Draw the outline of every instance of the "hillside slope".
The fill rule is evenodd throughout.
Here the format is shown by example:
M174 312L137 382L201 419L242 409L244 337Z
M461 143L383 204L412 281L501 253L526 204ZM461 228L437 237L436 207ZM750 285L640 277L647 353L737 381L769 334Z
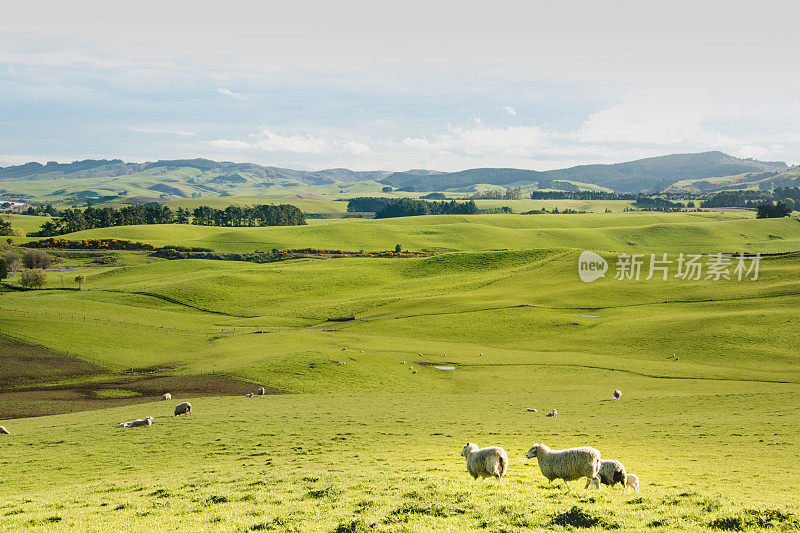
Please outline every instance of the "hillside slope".
M412 187L419 191L441 190L467 187L480 183L485 183L504 186L527 184L543 180L564 179L596 184L624 192L637 192L663 188L681 179L694 178L699 179L726 176L748 172L784 172L788 166L782 162L767 162L737 158L717 151L691 154L677 154L648 158L624 163L585 165L549 171L539 171L516 169L483 168L431 175L419 175L406 172L393 174L380 181L396 187Z

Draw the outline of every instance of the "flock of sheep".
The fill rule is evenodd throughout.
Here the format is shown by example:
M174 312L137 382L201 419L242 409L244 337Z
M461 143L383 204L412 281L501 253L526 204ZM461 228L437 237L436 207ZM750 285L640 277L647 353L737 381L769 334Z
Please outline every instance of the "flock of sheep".
M579 447L560 450L552 450L544 444L534 444L525 455L529 459L536 458L541 472L550 482L556 479L561 479L565 482L587 477L585 489L591 485L599 489L601 484L614 486L618 482L628 490L639 492L639 480L636 475L627 473L623 464L615 460L602 460L599 450L589 447ZM508 456L504 448L493 446L480 449L475 443L467 443L460 454L466 459L467 472L475 479L493 477L500 481L505 474L508 466Z
M117 425L118 428L147 427L151 426L154 420L152 416L146 416L148 417L127 422L122 422ZM174 412L174 416L189 414L191 414L192 407L189 402L182 402L175 407ZM167 401L172 399L172 395L170 393L166 393L161 396L161 401Z
M634 474L628 474L623 464L615 460L602 460L599 450L589 447L579 447L560 450L552 450L544 444L534 444L525 455L529 459L536 458L541 472L551 483L554 479L561 479L565 482L580 479L586 476L587 480L585 487L594 486L599 490L601 484L614 486L618 482L628 490L639 492L639 478ZM466 459L468 473L475 478L495 477L499 482L505 474L508 466L508 456L503 448L496 446L479 449L476 443L467 443L460 454ZM622 397L622 392L616 388L613 393L613 399L618 400ZM556 409L552 409L545 417L556 417L558 413ZM526 408L527 412L538 412L538 409Z
M526 452L526 458L531 459L536 458L541 472L550 482L556 479L562 479L566 482L583 478L587 478L584 488L591 486L600 489L601 484L614 486L618 482L628 490L639 492L639 480L636 475L627 473L623 464L615 460L603 460L599 451L591 447L578 447L561 450L552 450L544 444L535 444ZM466 460L466 469L474 479L494 477L500 482L508 469L508 456L505 450L497 445L480 449L475 443L467 443L460 453ZM144 418L118 424L117 428L150 427L155 418L148 416ZM191 414L192 407L189 402L181 402L174 408L174 416ZM613 391L613 398L619 400L623 394L618 388ZM169 401L173 396L169 393L164 393L160 401ZM254 395L266 395L265 389L261 386ZM11 435L4 426L0 426L0 434ZM545 416L550 417L558 416L555 408ZM526 408L530 412L538 412L538 409ZM253 397L254 393L247 393L246 397Z

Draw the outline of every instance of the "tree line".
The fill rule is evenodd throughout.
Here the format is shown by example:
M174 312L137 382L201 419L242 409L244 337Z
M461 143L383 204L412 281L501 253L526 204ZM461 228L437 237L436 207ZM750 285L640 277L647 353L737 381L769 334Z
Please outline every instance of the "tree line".
M382 209L375 214L376 219L410 216L431 215L470 214L478 214L478 209L474 201L458 202L454 200L450 201L430 201L407 198L391 199Z
M44 237L50 237L89 229L128 225L167 224L173 223L212 226L275 226L302 225L306 223L305 216L297 207L288 204L243 206L233 205L220 209L207 206L200 206L192 210L180 208L174 211L168 207L158 203L149 203L141 205L127 206L118 209L112 207L94 208L94 207L67 209L59 213L52 219L42 224L40 231L30 235Z

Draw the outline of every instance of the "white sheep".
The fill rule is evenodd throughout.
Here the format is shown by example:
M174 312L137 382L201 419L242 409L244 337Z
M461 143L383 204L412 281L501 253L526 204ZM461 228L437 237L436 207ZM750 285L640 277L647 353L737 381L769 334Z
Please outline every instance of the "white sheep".
M617 482L624 486L626 477L626 471L624 465L618 461L614 460L601 460L598 475L600 478L602 484L614 486ZM587 480L587 488L589 483Z
M128 423L125 427L134 427L151 426L153 422L153 417L148 416L143 419L134 420Z
M184 402L177 405L174 410L174 415L177 416L183 414L191 414L192 405L188 402Z
M552 409L547 415L544 416L548 417L557 417L558 414L556 409Z
M537 413L538 411L538 409L532 408L526 408L526 411L531 412Z
M640 492L639 479L635 474L626 474L625 480L625 484L626 490L634 490L636 493Z
M249 398L253 397L253 393L247 393L245 396Z
M618 389L614 389L613 395L615 399L620 399L622 395L622 392Z
M263 387L261 387L257 389L257 395L265 395L265 388Z
M4 426L0 426L0 434L10 435L10 433Z
M166 393L162 395L161 400L161 401L165 401L173 399L170 393Z
M462 450L461 455L465 457L467 470L474 479L489 477L493 477L500 481L505 473L508 465L508 457L506 452L502 448L495 446L479 449L476 443L467 443Z
M590 447L581 447L562 450L552 450L544 444L534 444L525 455L529 459L536 457L541 473L551 482L555 479L562 479L566 482L586 477L589 483L600 489L600 479L598 475L601 460L599 451Z

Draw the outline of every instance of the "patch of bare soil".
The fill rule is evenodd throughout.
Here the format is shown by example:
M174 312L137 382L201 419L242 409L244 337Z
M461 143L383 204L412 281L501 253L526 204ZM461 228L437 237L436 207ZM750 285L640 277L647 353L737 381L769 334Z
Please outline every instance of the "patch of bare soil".
M173 400L191 397L241 395L256 391L258 385L240 381L225 375L163 375L173 369L164 368L152 369L138 369L121 373L113 373L104 368L39 346L33 345L5 336L0 336L0 420L6 419L49 415L156 401L166 392L172 393ZM265 394L280 394L285 391L267 388Z

